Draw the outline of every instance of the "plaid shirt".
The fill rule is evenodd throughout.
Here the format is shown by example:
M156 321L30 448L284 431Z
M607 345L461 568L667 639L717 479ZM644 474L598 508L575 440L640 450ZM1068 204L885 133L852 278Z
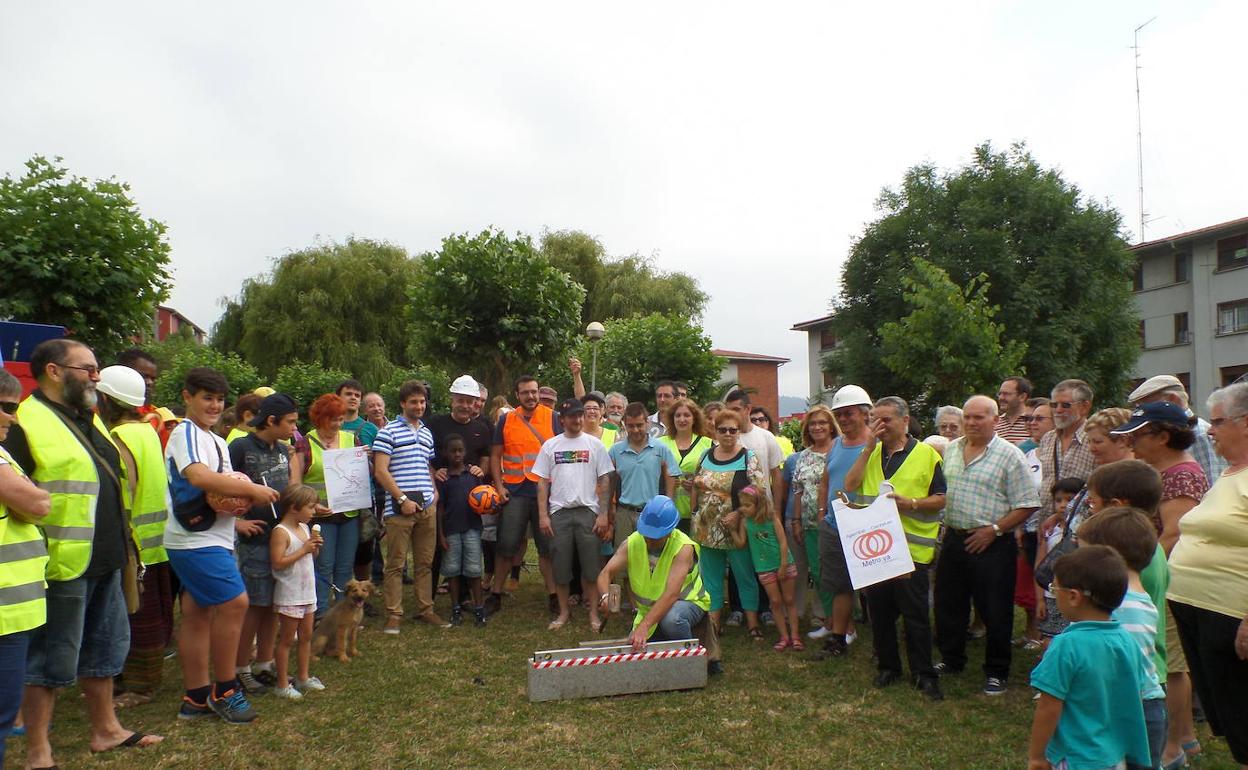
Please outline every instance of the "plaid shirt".
M1205 472L1208 483L1212 485L1228 466L1227 460L1216 454L1211 440L1208 435L1209 423L1202 419L1198 418L1195 430L1195 441L1189 450L1193 457Z
M950 443L944 454L944 472L947 483L946 502L944 512L946 526L956 529L968 529L991 525L1015 509L1037 507L1040 503L1030 470L1023 454L1017 447L1000 437L994 436L982 453L968 464L964 461L965 436Z
M1058 481L1064 478L1078 478L1086 481L1095 467L1095 463L1086 445L1085 424L1080 424L1069 446L1063 453L1058 448L1058 430L1052 430L1044 435L1037 450L1037 457L1041 466L1040 508L1026 523L1025 530L1029 532L1037 531L1040 522L1053 513L1052 487ZM1056 468L1053 461L1060 454Z
M1003 414L998 417L995 430L996 435L1015 445L1027 441L1030 437L1029 423L1023 420L1023 414L1011 421Z

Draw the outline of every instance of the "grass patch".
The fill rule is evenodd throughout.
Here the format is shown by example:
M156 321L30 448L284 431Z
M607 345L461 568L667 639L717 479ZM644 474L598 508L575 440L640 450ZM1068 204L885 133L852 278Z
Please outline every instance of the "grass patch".
M470 615L462 628L436 630L405 621L401 636L384 636L375 620L360 635L361 657L348 664L323 659L312 667L329 688L295 703L262 696L253 701L261 717L251 725L232 727L211 719L186 724L174 719L182 689L177 659L166 661L165 682L153 703L121 712L124 725L167 736L158 748L89 756L85 709L76 689L64 691L54 718L53 745L61 768L347 768L366 767L685 768L689 767L1016 768L1024 766L1033 705L1025 677L1036 656L1016 652L1009 693L994 699L981 695L982 643L971 642L968 673L943 679L946 702L933 704L902 682L882 691L873 689L869 633L852 647L848 659L817 663L810 659L816 644L803 653L773 652L774 629L766 643L751 642L742 629L727 629L724 641L725 676L714 678L705 690L530 705L525 694L527 656L534 650L571 646L590 637L585 611L574 611L573 622L557 633L546 633L545 597L528 574L521 591L485 629L473 628ZM1221 741L1213 740L1202 724L1203 770L1235 767ZM7 768L22 768L24 742L17 737L9 740ZM619 637L624 624L616 617L607 633ZM439 597L437 611L449 616L446 597Z

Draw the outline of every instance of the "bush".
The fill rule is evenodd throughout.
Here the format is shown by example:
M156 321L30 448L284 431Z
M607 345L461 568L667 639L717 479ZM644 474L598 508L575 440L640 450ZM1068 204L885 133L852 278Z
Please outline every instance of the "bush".
M308 409L316 398L326 393L333 393L341 382L350 378L350 374L341 370L323 367L319 365L296 362L279 367L271 387L290 396L300 408L301 417L306 418Z
M226 378L230 388L226 401L232 404L241 394L249 392L263 384L259 375L254 367L233 353L225 354L206 346L195 345L182 347L174 352L167 365L163 367L155 386L153 398L157 406L180 407L183 403L181 394L186 373L194 367L209 367L221 372Z

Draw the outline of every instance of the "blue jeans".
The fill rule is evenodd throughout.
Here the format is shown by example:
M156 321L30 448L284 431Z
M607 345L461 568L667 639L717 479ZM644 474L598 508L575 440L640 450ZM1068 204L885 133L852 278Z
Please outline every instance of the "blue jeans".
M710 595L710 611L720 610L724 603L724 589L727 566L731 562L734 581L739 593L744 611L754 612L758 610L759 602L759 587L748 548L734 549L722 549L702 546L700 550L699 563L704 586Z
M26 666L26 657L31 631L23 631L0 636L0 767L4 766L5 744L19 710L23 695L23 683Z
M449 578L453 577L476 578L482 577L481 530L470 529L462 533L446 534L448 548L442 555L441 576Z
M130 644L130 629L119 569L99 576L81 577L67 581L49 581L47 591L47 624L32 631L26 661L25 685L51 688L71 686L77 678L97 678L114 677L122 672Z
M650 641L666 641L696 638L692 629L705 617L706 612L692 602L684 600L677 600L662 619Z
M322 548L315 561L316 579L316 613L318 617L326 611L330 603L331 586L336 586L341 591L334 594L334 598L340 596L346 585L353 577L354 560L359 541L359 518L350 518L344 523L321 523L321 535L324 541Z
M1163 753L1167 735L1168 721L1165 698L1157 698L1143 701L1143 707L1150 752L1151 764L1146 767L1156 770L1161 767ZM1128 762L1128 770L1145 770L1146 766Z

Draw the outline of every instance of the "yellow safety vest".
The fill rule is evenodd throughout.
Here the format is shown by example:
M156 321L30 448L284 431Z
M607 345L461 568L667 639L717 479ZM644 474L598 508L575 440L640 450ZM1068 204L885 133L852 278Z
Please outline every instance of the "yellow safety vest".
M659 442L668 447L677 460L684 479L692 478L697 472L701 461L706 452L712 448L712 441L704 436L696 436L687 453L682 457L674 437L665 435L659 438ZM691 493L682 486L677 484L673 498L674 502L682 519L691 519Z
M327 489L324 477L323 447L318 431L314 430L308 434L308 442L311 452L311 461L309 467L303 476L303 483L317 491L320 502L328 506ZM338 431L338 448L351 448L356 446L356 435L347 431ZM355 518L360 514L359 509L342 513L348 518Z
M246 431L236 427L232 429L226 438L227 447L235 440L251 434Z
M46 584L44 576L48 557L43 535L36 525L24 522L11 515L4 505L0 502L0 636L30 630L43 625L46 621ZM25 472L1 446L0 453L18 475L25 476Z
M130 526L143 563L151 565L169 561L163 545L163 536L169 508L168 491L168 477L159 438L147 422L117 424L111 432L115 441L124 444L134 458L137 474L137 480L127 480L123 488L123 499L130 516ZM128 468L123 462L123 473L128 473ZM134 485L134 494L131 500L131 485Z
M36 484L51 494L51 512L39 525L46 537L49 557L46 576L49 581L67 581L81 576L88 566L91 558L97 505L101 481L91 455L50 407L32 395L23 401L17 412L18 419L27 437L30 450L36 464L33 478ZM111 443L112 439L98 415L93 415L94 427Z
M694 550L694 562L683 583L678 599L690 601L706 611L710 611L710 597L708 592L704 589L697 560L698 545L680 530L672 530L652 571L646 540L639 532L633 532L627 539L627 553L629 583L634 605L637 610L633 625L634 630L640 624L642 619L666 589L669 575L675 557L684 546L691 546ZM653 636L656 626L650 629L649 636Z
M893 486L896 494L909 498L919 499L927 497L934 471L941 461L941 456L933 447L918 441L902 464L887 481ZM918 564L929 564L934 559L942 512L908 511L899 506L900 518L912 559ZM885 481L882 464L882 444L877 443L868 460L859 494L873 498L879 494L881 483Z

